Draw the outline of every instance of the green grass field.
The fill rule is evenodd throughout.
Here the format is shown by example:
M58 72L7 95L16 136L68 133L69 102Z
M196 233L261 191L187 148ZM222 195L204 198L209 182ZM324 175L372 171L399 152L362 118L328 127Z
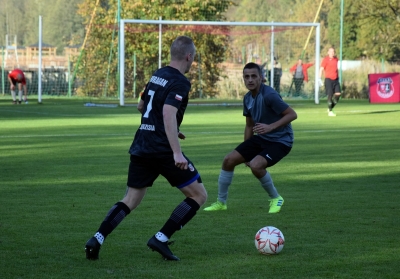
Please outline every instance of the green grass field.
M310 101L287 101L298 112L298 119L294 122L295 144L290 154L270 170L276 186L286 203L279 214L268 214L268 197L248 168L238 165L229 194L228 210L221 212L205 212L201 210L185 228L174 235L175 245L170 248L182 260L178 262L164 261L159 254L147 249L147 240L160 229L174 208L184 197L179 191L170 187L164 178L160 177L137 209L129 215L107 239L101 250L99 262L85 260L84 244L95 232L111 206L123 197L125 189L129 156L127 152L140 121L136 107L84 107L84 100L45 99L41 106L32 101L27 105L13 106L8 98L0 101L0 278L254 278L400 278L400 128L400 104L370 104L366 101L341 100L336 110L338 117L332 118L327 117L325 100L319 106ZM209 195L208 205L216 200L218 175L224 156L242 141L245 120L239 105L189 106L181 129L188 138L182 142L182 148L199 170ZM275 256L264 256L255 251L254 236L258 229L267 225L278 227L283 232L286 242L282 252Z

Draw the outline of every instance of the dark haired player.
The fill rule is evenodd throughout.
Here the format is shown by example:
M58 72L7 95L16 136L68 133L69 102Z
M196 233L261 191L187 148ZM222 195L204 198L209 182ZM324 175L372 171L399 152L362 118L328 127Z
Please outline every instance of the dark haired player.
M250 168L254 176L259 180L261 185L270 196L269 213L276 213L280 211L283 204L284 200L275 187L271 177L266 168L271 167L277 163L288 154L291 150L294 138L292 129L291 122L297 118L296 112L287 104L282 99L278 92L269 86L262 83L262 72L259 66L254 63L247 63L243 70L243 77L245 85L249 92L244 96L243 105L243 114L246 118L244 134L244 142L240 144L224 158L218 181L218 194L217 201L203 210L207 211L226 210L227 206L228 189L232 182L235 167L243 163Z
M105 239L129 213L137 207L145 196L147 188L152 186L157 177L162 174L172 186L180 190L186 197L173 211L169 218L160 230L148 240L147 246L154 251L158 252L167 260L180 260L170 250L168 246L170 237L179 230L195 216L200 206L204 204L207 198L207 194L199 174L191 161L182 153L178 137L180 124L181 124L188 101L188 95L191 85L184 74L188 72L193 62L196 50L191 38L184 36L179 36L172 44L170 50L171 60L169 65L156 71L150 79L139 105L142 115L141 124L137 131L129 151L130 155L130 162L127 183L128 188L124 198L113 206L110 210L94 236L88 240L85 247L87 259L96 260L99 254L99 250Z

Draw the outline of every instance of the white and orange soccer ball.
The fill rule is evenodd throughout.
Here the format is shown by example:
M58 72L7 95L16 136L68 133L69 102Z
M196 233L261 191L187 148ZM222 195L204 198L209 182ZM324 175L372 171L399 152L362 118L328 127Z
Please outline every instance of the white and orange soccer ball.
M282 233L278 228L271 226L267 226L262 228L256 233L255 238L255 245L258 251L262 254L268 255L272 255L277 254L281 252L284 246L285 241Z

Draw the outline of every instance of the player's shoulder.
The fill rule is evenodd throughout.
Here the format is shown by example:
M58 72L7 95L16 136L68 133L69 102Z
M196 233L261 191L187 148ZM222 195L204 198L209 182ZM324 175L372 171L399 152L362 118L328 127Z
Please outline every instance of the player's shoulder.
M248 98L252 95L251 91L248 91L244 96L244 98Z
M149 81L150 84L154 84L160 86L159 89L163 89L166 93L167 92L171 89L177 87L175 86L182 87L188 87L189 91L190 89L190 81L182 74L176 69L172 67L168 66L164 66L166 67L161 68L154 72L152 76Z
M162 75L165 79L170 81L170 84L175 83L179 83L190 84L190 83L189 79L178 70L177 69L170 66L166 66L157 71L158 73L160 70L160 75Z
M173 67L169 66L165 66L156 71L156 73L162 73L164 75L173 77L178 78L186 78L179 70Z
M268 85L264 84L262 84L260 88L260 93L265 94L263 95L274 94L278 94L278 93L275 89Z
M280 94L273 88L267 85L265 85L262 91L259 92L262 94L263 98L264 99L268 102L269 102L273 103L277 101L280 102L282 101L282 98Z

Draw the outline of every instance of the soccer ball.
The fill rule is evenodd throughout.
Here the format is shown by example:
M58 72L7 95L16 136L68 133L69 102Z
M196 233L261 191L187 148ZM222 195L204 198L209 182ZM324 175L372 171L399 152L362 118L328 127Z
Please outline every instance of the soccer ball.
M284 246L284 241L285 243L284 237L281 231L275 227L271 226L267 226L262 228L256 233L255 238L255 245L257 250L262 254L268 255L272 255L280 253Z

